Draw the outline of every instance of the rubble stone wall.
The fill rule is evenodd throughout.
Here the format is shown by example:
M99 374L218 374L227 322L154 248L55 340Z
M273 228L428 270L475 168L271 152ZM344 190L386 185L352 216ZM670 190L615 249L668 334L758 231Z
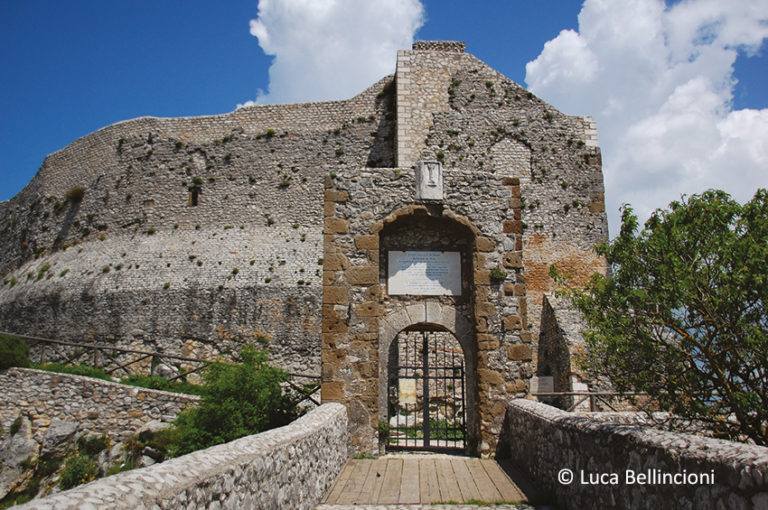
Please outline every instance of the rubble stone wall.
M147 467L111 476L19 507L25 509L69 509L92 508L133 509L175 508L310 509L318 505L347 460L347 420L345 407L339 404L325 404L287 426L246 437Z
M172 423L182 410L199 402L200 397L124 385L87 377L21 368L11 368L0 372L0 394L4 395L0 403L0 422L5 430L9 430L12 422L20 415L25 416L31 423L32 438L42 444L49 427L54 420L69 422L77 425L77 429L71 432L75 437L85 433L106 434L117 440L125 440L150 421Z
M722 508L761 509L768 508L768 448L659 430L609 416L604 421L599 414L571 414L541 403L519 399L508 403L505 424L497 457L511 459L546 491L552 494L558 506L567 509L600 508L645 509L673 508L718 509ZM674 479L663 475L682 475Z

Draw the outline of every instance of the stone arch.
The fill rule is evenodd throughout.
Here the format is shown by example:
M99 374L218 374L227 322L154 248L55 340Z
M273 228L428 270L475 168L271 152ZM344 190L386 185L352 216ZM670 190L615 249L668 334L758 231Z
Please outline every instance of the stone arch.
M477 352L473 324L454 307L432 301L425 301L417 304L405 305L381 318L379 322L379 343L378 347L379 361L379 419L387 419L387 405L389 362L389 354L392 343L400 332L414 326L425 325L437 326L452 334L459 342L464 352L466 367L466 383L467 413L466 420L468 436L468 448L472 454L476 448L478 424L476 410L477 397L476 386Z

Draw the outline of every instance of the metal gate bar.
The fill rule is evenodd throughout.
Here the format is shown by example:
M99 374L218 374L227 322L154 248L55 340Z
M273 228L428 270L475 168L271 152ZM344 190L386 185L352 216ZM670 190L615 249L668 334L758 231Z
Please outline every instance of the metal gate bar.
M388 414L389 426L388 449L447 451L466 450L464 358L460 345L452 334L446 331L428 331L408 330L400 333L393 344L390 356L389 397Z

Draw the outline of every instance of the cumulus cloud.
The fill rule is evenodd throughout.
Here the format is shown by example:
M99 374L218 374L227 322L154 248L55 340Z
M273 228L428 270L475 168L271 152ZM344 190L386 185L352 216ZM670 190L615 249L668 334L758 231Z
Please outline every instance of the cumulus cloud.
M269 73L269 91L260 91L255 99L238 106L271 103L298 102L349 98L395 70L394 56L398 49L409 48L416 31L423 23L423 8L419 0L259 0L258 17L250 21L250 33L255 36L264 52L274 57Z
M768 3L749 0L684 0L669 7L661 0L585 0L579 15L579 31L562 31L556 38L546 43L540 55L526 66L526 82L532 91L568 114L596 116L603 156L611 234L618 233L618 207L627 202L645 219L655 208L666 206L682 194L694 194L713 187L723 189L742 202L750 199L758 187L768 187L768 110L734 110L731 103L736 80L733 66L739 54L755 54L768 36Z

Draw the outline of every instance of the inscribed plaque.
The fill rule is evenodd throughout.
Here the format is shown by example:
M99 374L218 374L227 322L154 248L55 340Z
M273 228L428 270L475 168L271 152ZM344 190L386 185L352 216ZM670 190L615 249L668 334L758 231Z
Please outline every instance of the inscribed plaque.
M393 295L461 295L461 261L459 252L417 251L388 251L388 294Z

